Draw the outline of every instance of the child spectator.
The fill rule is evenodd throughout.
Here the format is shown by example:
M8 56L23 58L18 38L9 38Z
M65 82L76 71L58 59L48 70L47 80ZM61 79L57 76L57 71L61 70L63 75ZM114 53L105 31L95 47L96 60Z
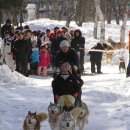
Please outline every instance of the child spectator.
M39 50L37 42L37 37L32 37L31 40L32 44L32 48L31 61L30 66L31 70L31 74L37 74L37 70L38 66L37 68L39 61Z
M46 50L46 45L44 44L42 44L40 50L40 61L38 65L38 75L42 75L41 74L44 76L47 76L47 68L50 63L50 55L47 49Z

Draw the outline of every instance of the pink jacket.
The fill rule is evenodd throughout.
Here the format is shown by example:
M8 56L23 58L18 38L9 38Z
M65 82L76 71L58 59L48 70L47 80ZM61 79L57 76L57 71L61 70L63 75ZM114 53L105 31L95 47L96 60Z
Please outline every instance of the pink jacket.
M48 51L47 50L45 51L40 51L40 61L38 65L39 66L47 67L48 65L49 63L50 65L50 55Z

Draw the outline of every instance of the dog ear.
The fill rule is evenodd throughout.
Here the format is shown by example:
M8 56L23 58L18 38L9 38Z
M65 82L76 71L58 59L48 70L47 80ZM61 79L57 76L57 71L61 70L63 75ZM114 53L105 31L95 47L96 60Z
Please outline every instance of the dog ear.
M37 111L36 113L36 110L34 114L36 115Z
M50 102L50 106L51 105L54 103Z
M28 115L32 112L28 111Z

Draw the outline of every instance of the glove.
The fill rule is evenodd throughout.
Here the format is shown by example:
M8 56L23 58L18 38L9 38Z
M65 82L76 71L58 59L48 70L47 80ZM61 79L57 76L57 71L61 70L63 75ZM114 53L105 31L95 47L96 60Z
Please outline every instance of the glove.
M73 95L75 97L77 97L79 95L76 91Z
M53 69L53 73L56 73L57 68L55 66Z
M75 65L73 65L74 72L75 71L79 70L77 69L79 68Z

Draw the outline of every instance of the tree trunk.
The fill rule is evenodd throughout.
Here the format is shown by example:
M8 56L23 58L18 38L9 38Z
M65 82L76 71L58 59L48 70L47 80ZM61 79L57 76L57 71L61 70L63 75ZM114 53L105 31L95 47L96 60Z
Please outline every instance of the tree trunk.
M105 39L105 22L104 17L102 11L100 7L100 0L94 0L95 4L96 12L99 18L100 22L100 42L103 43Z
M97 39L97 35L98 23L98 14L96 12L95 15L94 28L93 35L95 39Z
M120 22L120 11L119 13L120 9L119 4L119 0L117 0L117 4L116 2L115 5L114 4L113 9L115 13L116 22L119 26Z
M120 43L125 43L125 35L126 25L128 13L128 9L127 4L124 11L124 14L122 26L120 32Z
M82 24L84 21L85 5L85 0L78 0L77 2L76 15L76 23L78 26L82 26Z
M113 0L107 0L107 24L111 24L111 20L112 8Z
M68 19L66 21L66 27L69 27L71 21L72 20Z
M2 18L2 10L0 8L0 37L1 35L1 30Z
M20 12L20 26L22 26L23 20L23 9L21 7Z
M18 26L17 15L18 11L17 8L12 8L12 21L14 26Z

